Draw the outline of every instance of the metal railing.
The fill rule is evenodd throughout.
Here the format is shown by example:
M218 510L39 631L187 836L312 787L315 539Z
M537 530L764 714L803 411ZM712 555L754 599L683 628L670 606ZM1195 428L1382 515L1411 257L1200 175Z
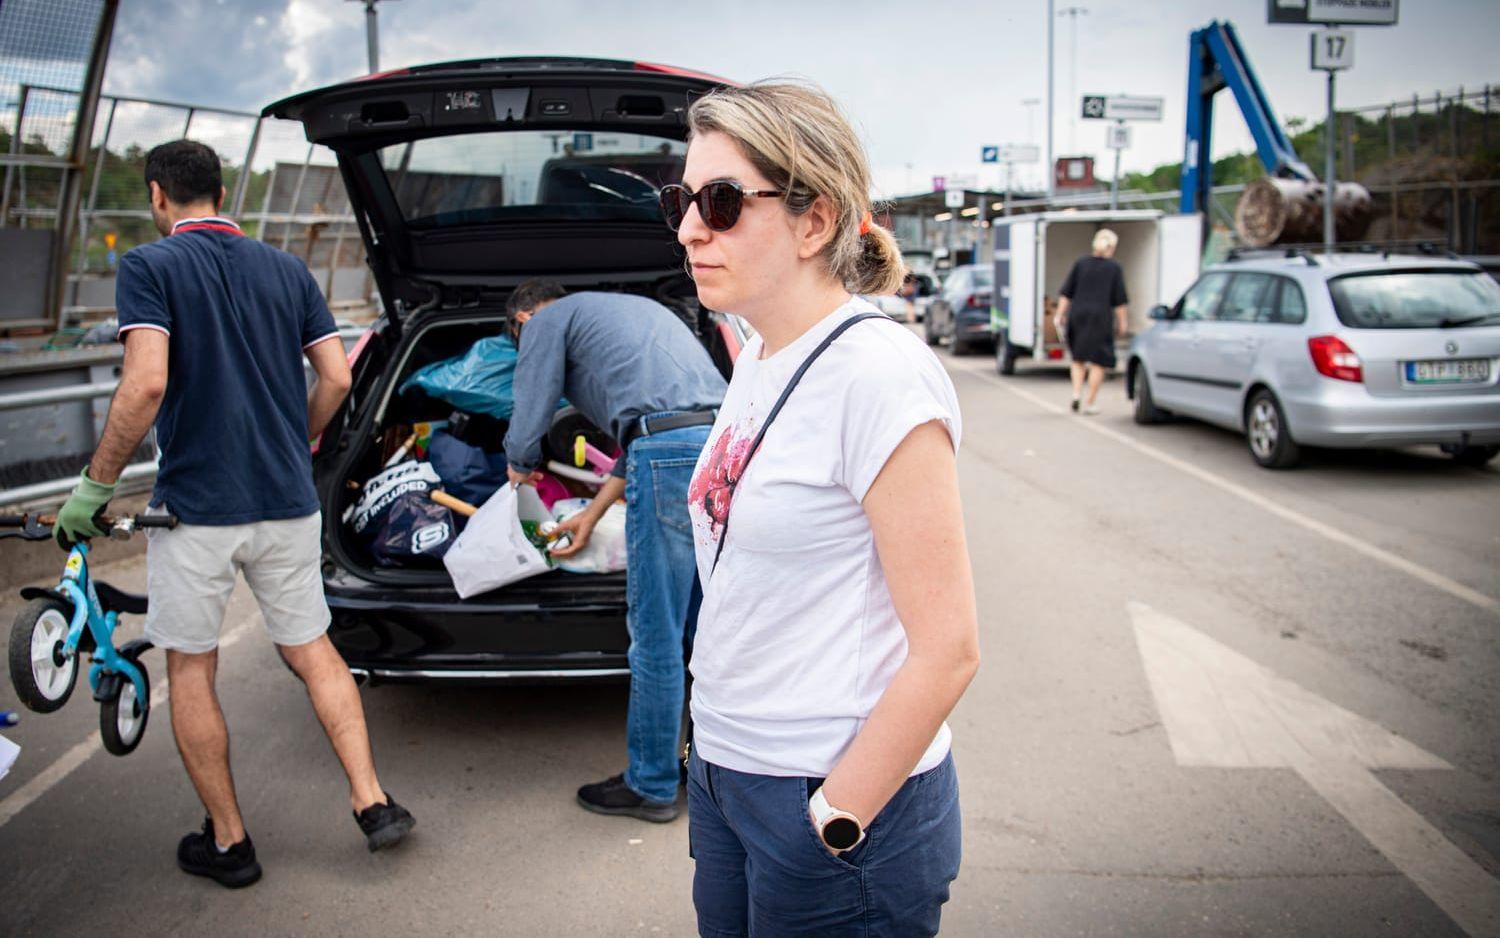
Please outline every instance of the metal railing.
M0 412L111 397L119 385L119 381L103 381L67 387L34 389L0 395ZM63 478L0 490L0 506L10 506L37 501L68 493L76 483L76 475ZM153 479L158 465L154 460L130 465L122 472L121 482ZM340 327L340 339L347 349L364 333L365 327ZM309 382L313 379L310 365L305 364Z
M302 191L309 169L333 163L326 150L304 142L300 125L263 117L254 112L128 95L102 95L98 105L103 122L84 161L76 163L54 153L22 152L40 136L29 122L28 104L41 95L77 95L76 90L39 85L21 85L10 130L9 152L1 153L0 226L54 227L70 241L65 290L55 305L36 318L0 320L0 330L62 326L67 315L92 307L80 294L92 274L102 271L102 246L90 243L91 235L106 223L125 223L121 253L133 243L156 238L142 192L133 178L130 192L107 192L102 180L120 180L119 163L166 139L205 138L225 159L226 182L234 174L224 209L250 233L287 250L297 229L296 241L313 246L306 233L333 225L324 243L334 246L323 287L326 298L333 301L334 273L363 268L363 264L346 262L345 242L357 242L356 221L339 186L328 207L298 204L320 196ZM87 187L68 226L51 179L59 173L86 174ZM282 211L272 211L272 190L285 203L287 179L277 187L277 165L296 185ZM247 208L254 188L265 188L259 207ZM367 275L360 293L368 299L372 282ZM28 170L42 178L28 179Z

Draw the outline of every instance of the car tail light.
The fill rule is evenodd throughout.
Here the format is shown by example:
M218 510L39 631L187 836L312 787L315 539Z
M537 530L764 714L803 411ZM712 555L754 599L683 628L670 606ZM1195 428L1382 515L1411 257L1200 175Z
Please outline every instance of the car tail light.
M633 63L634 70L639 71L672 75L700 80L724 86L737 87L740 83L735 81L706 73L663 64L637 61Z
M1351 348L1338 337L1329 335L1308 338L1308 347L1316 369L1322 375L1339 380L1361 383L1363 379L1361 361Z
M987 309L991 306L992 294L988 293L975 293L968 296L965 303L966 308L977 309Z
M1063 349L1059 348L1052 348L1047 350L1047 356L1049 360L1061 360L1063 357Z

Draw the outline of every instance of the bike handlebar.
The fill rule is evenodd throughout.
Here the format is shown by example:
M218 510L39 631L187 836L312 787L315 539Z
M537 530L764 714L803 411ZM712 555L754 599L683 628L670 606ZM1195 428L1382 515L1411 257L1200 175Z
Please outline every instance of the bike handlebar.
M180 520L174 515L154 515L139 514L122 517L100 516L97 521L109 537L127 540L136 529L159 528L171 529L178 526ZM0 534L0 537L20 537L27 540L38 540L49 539L52 535L51 529L56 522L56 515L0 514L0 530L8 528L20 528L18 532Z

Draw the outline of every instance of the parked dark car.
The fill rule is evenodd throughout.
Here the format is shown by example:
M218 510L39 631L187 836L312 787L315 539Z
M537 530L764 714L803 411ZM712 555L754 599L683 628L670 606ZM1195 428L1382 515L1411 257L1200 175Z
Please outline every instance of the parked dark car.
M384 311L351 352L353 390L318 444L313 467L325 521L323 575L333 619L329 634L357 677L371 681L487 681L619 678L628 675L625 574L579 575L555 571L461 601L443 568L382 568L341 520L358 493L350 487L376 473L395 426L444 417L451 407L421 395L397 394L398 386L418 367L462 353L478 339L500 333L506 297L518 283L544 275L570 288L630 292L652 297L677 312L700 339L726 377L746 335L739 321L699 306L676 239L661 218L653 191L682 177L688 103L723 81L663 66L600 59L514 58L467 61L405 69L294 96L269 106L264 114L302 122L308 139L335 151Z
M961 355L976 349L989 348L994 342L991 315L994 284L993 268L983 265L962 265L952 269L938 294L927 308L925 319L925 337L929 345L937 345L946 339L953 355Z

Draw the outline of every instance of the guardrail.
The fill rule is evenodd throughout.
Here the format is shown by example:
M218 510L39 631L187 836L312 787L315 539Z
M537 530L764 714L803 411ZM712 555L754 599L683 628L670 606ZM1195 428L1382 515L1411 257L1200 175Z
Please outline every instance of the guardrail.
M119 381L105 381L67 387L36 389L0 395L0 411L4 411L94 399L111 396L118 387ZM37 501L65 494L71 490L77 481L76 475L9 489L0 490L0 508ZM153 461L130 464L122 473L120 479L121 483L154 478L158 468L157 462ZM345 327L339 330L340 338L346 347L358 339L367 327Z

